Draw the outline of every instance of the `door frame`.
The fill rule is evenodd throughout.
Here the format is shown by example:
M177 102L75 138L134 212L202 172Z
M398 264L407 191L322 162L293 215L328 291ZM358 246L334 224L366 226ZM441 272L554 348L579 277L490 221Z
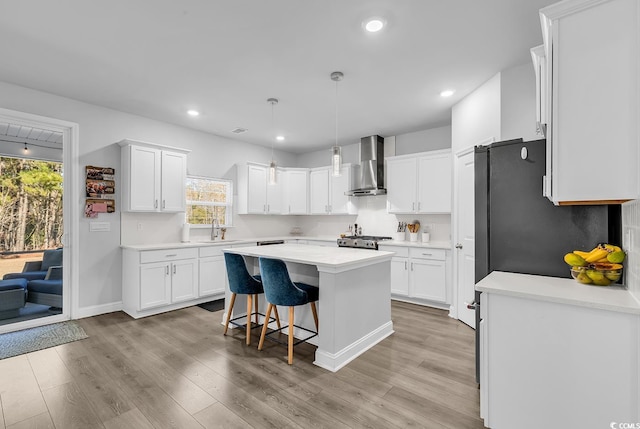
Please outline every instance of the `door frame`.
M63 310L62 314L39 318L0 326L0 333L15 331L33 327L46 325L75 318L78 314L79 304L78 290L79 266L77 259L79 244L79 164L78 150L79 144L79 124L49 117L32 114L8 109L0 108L0 120L20 125L50 130L63 133L63 224L64 232L62 238L62 243L64 247L63 258Z
M453 166L453 197L452 220L452 225L453 239L452 243L453 275L453 290L452 303L450 309L450 316L459 320L458 313L458 302L459 290L462 286L459 282L460 277L459 272L460 268L459 264L458 251L454 246L460 242L459 217L459 188L460 184L459 177L458 159L474 151L476 146L483 146L495 142L495 137L490 137L466 148L457 151L452 158Z

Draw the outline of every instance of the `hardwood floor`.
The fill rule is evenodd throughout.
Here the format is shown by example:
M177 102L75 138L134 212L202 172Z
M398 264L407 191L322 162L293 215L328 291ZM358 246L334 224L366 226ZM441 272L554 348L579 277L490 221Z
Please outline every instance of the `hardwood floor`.
M484 427L479 416L479 394L474 376L474 330L448 316L444 311L393 301L392 311L395 333L336 373L331 373L312 364L315 347L307 344L296 345L293 366L287 365L287 347L267 340L261 353L256 349L260 329L253 329L252 346L246 347L243 329L232 329L226 337L222 335L221 312L211 312L194 307L137 320L119 312L80 320L88 339L0 361L0 429L47 428L248 428L444 428L467 429Z

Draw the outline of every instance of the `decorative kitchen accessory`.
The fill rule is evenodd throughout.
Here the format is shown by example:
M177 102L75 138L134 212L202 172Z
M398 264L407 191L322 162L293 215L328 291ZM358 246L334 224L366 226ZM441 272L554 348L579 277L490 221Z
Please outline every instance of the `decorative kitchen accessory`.
M271 161L269 166L268 177L268 184L273 185L277 184L277 167L274 158L274 144L273 142L277 136L273 135L272 138L272 142L271 147L272 151L271 156ZM266 101L271 104L272 122L272 128L275 134L274 118L274 105L278 104L279 100L275 98L270 98Z
M430 240L430 233L426 231L423 231L422 236L422 242L424 243L428 243Z
M188 242L189 242L190 232L190 225L189 223L185 223L182 227L181 242L185 243Z
M332 81L336 82L335 89L335 143L331 150L331 166L332 176L336 177L341 176L341 167L342 161L341 148L338 144L338 82L342 80L345 75L341 72L337 71L330 74L330 76Z

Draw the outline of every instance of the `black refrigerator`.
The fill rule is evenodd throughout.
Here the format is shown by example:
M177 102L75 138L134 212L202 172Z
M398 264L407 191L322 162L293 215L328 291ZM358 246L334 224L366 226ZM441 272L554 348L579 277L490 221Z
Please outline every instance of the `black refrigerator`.
M546 147L545 140L526 141L517 139L476 147L474 160L475 176L475 279L476 283L494 270L518 273L570 278L570 269L563 259L563 255L576 249L589 250L598 243L605 242L619 245L621 234L621 209L619 205L598 205L556 206L543 196L543 177L545 173ZM480 321L480 294L476 291L476 327ZM479 330L476 330L476 363L478 363Z

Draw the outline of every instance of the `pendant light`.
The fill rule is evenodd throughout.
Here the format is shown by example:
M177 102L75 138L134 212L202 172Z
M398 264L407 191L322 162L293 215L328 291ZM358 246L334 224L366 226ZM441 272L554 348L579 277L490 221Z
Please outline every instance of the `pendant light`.
M342 80L345 75L341 72L337 71L330 74L330 76L332 81L336 82L335 97L335 143L331 150L332 155L331 158L331 166L332 176L336 177L341 176L342 158L341 152L341 148L338 144L338 82Z
M274 113L274 106L278 103L278 99L274 98L270 98L266 101L271 104L272 118L272 129L274 136L272 136L272 145L271 143L272 148L271 161L269 166L268 177L268 185L277 185L277 168L276 164L274 160L274 148L273 141L275 138Z

